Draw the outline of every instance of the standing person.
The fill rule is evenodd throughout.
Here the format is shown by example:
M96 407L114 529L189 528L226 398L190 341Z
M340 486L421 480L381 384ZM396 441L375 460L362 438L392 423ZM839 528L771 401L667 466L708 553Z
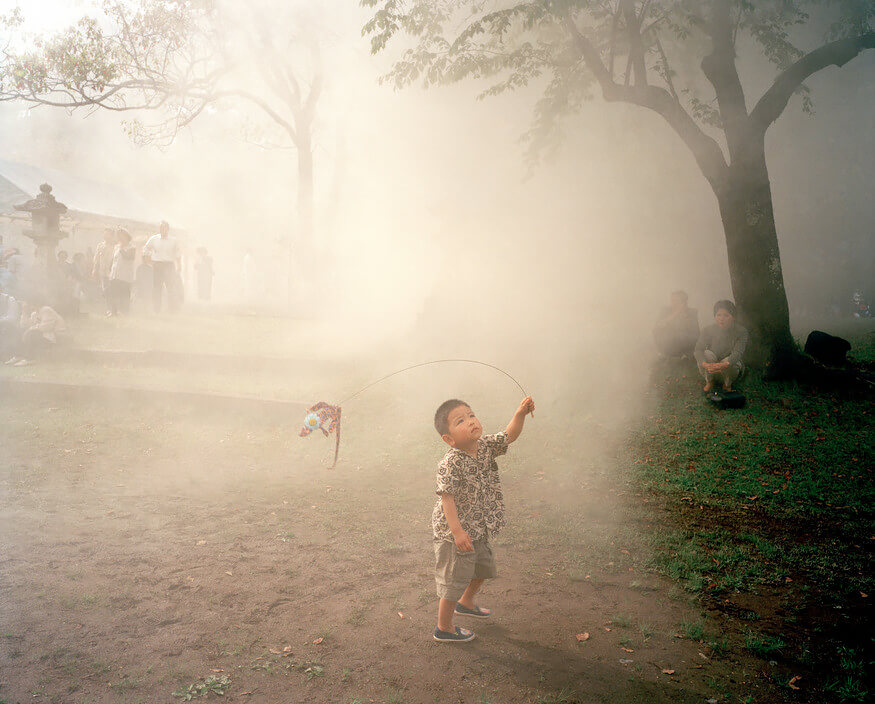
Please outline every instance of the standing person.
M174 288L180 263L180 250L177 240L169 235L169 224L165 221L161 221L159 228L159 233L152 236L147 242L143 250L143 256L151 263L153 280L153 306L156 313L161 312L162 298L162 287L167 290L168 307L171 312L175 311L178 305L178 299L175 294Z
M198 299L207 301L211 300L211 290L214 273L212 257L208 255L207 249L203 247L199 247L196 251L197 256L194 267L195 267L197 277Z
M670 297L670 305L662 310L653 331L655 342L660 353L666 357L692 357L695 345L699 337L699 327L697 311L688 307L688 295L683 291L673 291Z
M715 382L723 385L725 391L732 391L733 382L744 372L743 358L749 338L748 331L735 321L736 307L732 301L720 300L715 303L714 308L715 323L704 328L696 345L694 353L701 373L706 381L703 391L710 392L714 387Z
M134 247L131 243L131 236L125 229L119 229L117 235L118 241L114 248L112 264L110 272L109 296L110 304L110 315L127 314L130 309L131 286L135 278L134 262L136 253Z
M104 231L104 239L98 244L94 254L91 269L91 278L97 282L98 286L104 297L106 305L106 314L111 315L110 298L111 294L109 290L110 279L110 275L113 259L113 254L116 241L116 235L112 228L106 228Z
M434 640L441 642L465 642L474 639L473 631L453 626L454 614L477 618L489 618L493 612L475 605L474 598L486 579L495 577L497 573L489 539L505 525L504 506L496 458L507 453L508 445L517 439L523 430L525 416L535 410L532 397L526 397L520 404L504 431L493 435L482 436L482 426L470 406L464 401L452 399L441 404L435 413L434 426L450 449L438 466L436 493L439 497L432 512L433 541L436 563L435 579L439 601L437 626L434 631Z

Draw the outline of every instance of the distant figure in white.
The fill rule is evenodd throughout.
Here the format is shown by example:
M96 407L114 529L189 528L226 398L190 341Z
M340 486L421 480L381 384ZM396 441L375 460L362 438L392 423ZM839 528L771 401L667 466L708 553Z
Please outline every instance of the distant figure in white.
M241 280L243 301L252 302L256 298L257 292L257 286L256 281L257 273L255 260L251 250L247 249L242 260Z
M114 248L110 276L108 299L110 310L108 315L116 316L120 313L125 314L129 313L131 294L131 287L135 277L135 249L131 242L131 236L125 229L119 229L117 235L118 241Z
M92 279L96 281L105 299L107 316L112 314L110 283L116 238L113 228L106 228L104 232L104 238L97 246L93 258L92 269L90 273Z
M180 249L177 240L169 235L169 225L166 221L162 221L159 227L159 233L152 236L147 242L143 250L143 259L151 263L153 278L153 306L156 313L161 311L162 301L162 287L167 290L168 308L172 313L177 309L179 298L176 294L176 287L177 273L180 267Z

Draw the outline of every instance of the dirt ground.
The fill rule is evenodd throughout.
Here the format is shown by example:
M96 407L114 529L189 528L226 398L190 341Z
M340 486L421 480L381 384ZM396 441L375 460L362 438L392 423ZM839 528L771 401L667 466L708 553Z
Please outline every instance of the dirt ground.
M5 398L0 409L0 702L127 703L180 701L174 694L209 677L229 677L224 700L244 702L339 702L447 703L775 701L760 672L769 665L733 650L721 659L683 634L683 622L715 620L671 582L650 571L645 537L656 519L643 498L630 491L611 442L597 425L574 427L576 441L589 432L600 452L583 456L556 437L526 431L502 463L510 526L495 540L500 577L486 587L479 602L496 610L494 621L470 623L479 637L467 645L436 644L431 637L436 612L429 524L435 465L442 453L434 433L379 426L379 439L369 441L369 428L352 428L339 467L328 471L329 441L297 438L298 418L286 424L205 412L203 408L162 409L88 403L62 408L44 400Z

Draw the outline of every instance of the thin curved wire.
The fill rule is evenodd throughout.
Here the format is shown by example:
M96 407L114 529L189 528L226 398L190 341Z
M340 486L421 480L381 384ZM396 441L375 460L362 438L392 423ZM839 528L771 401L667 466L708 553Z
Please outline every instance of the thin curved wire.
M471 363L485 366L500 372L512 380L520 389L524 395L528 395L523 387L512 375L500 368L494 365L476 360L466 359L441 359L424 362L406 367L384 376L369 384L344 399L339 405L343 405L348 401L354 398L373 386L400 373L417 368L438 363L455 362Z

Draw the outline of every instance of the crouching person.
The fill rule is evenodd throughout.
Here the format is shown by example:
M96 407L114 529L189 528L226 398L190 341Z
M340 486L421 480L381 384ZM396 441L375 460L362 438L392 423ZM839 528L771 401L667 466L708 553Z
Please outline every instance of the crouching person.
M38 306L30 302L26 302L23 307L20 327L22 331L20 344L16 355L5 363L15 366L26 366L32 364L58 343L59 339L65 335L67 330L64 319L50 306Z
M694 355L701 373L705 379L704 392L710 392L715 388L715 384L719 384L727 391L733 391L733 385L744 370L743 358L749 339L748 331L735 320L736 308L733 302L728 300L721 300L714 304L714 313L715 323L704 328L700 335L694 351Z

